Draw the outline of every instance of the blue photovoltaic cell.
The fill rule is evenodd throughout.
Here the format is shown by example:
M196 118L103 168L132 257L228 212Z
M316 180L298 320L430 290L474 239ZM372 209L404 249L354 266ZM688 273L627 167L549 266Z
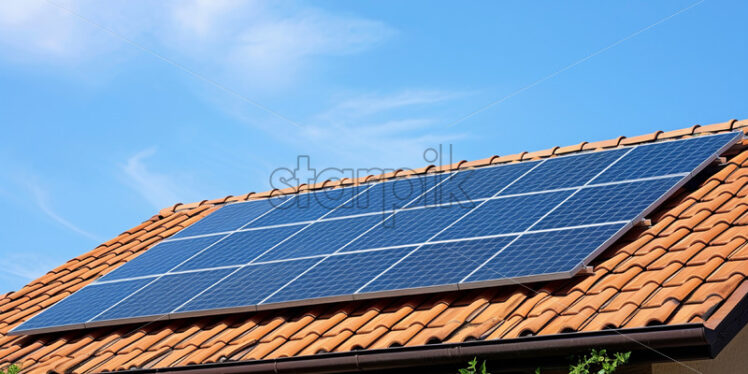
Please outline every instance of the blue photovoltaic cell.
M198 315L251 310L259 305L329 297L352 297L360 288L362 293L445 286L452 290L465 280L465 288L512 281L533 281L566 278L587 262L657 201L722 149L742 136L738 132L559 157L538 161L419 176L347 188L327 190L281 198L226 205L174 235L178 240L164 241L22 324L16 331L42 332L70 328L94 321L109 324L151 320L174 314Z
M216 236L193 238L167 242L161 242L146 251L100 279L101 281L105 281L166 273L187 259L216 242L226 235L218 235Z
M155 281L93 320L100 321L151 316L158 316L170 313L176 308L201 292L233 271L233 269L222 269L217 270L166 275Z
M229 236L178 267L174 271L192 270L235 265L240 265L248 263L305 226L303 225L294 225L279 227L237 232Z
M55 304L22 324L16 331L32 330L56 326L79 324L84 323L151 281L151 279L139 279L99 285L89 285Z
M383 217L379 213L374 215L322 221L317 222L311 225L256 260L258 262L320 255L333 253L355 238L381 221Z
M452 242L425 245L419 248L415 252L382 275L362 290L362 293L453 284L458 283L467 275L495 253L505 247L515 236L486 239Z
M280 206L287 198L274 198L230 204L222 207L204 218L180 231L174 235L175 238L231 231L238 229L277 206Z
M241 307L256 305L284 285L322 259L316 258L254 265L246 266L214 286L181 308L176 312L182 312L217 309Z
M449 176L449 175L438 174L419 177L415 177L395 180L376 184L356 196L351 203L332 212L328 217L336 217L376 212L381 212L401 208L427 191Z
M381 221L371 230L344 248L347 251L405 245L424 242L461 216L471 210L458 204L447 206L437 206L428 208L399 211L385 220Z
M532 228L538 230L561 227L565 227L626 220L632 220L682 179L681 177L660 179L587 188L581 190L553 212Z
M365 189L361 187L353 187L349 188L335 189L297 195L291 200L250 224L246 227L260 227L316 220L337 207L342 205L350 200L361 191Z
M593 183L601 183L689 172L693 170L730 141L738 137L740 133L726 133L709 136L703 136L682 140L641 145L636 148L593 181Z
M560 203L572 193L572 191L558 191L552 192L508 197L489 200L436 237L435 240L443 240L485 236L501 234L522 232L529 227L541 217Z
M412 207L426 205L447 204L458 201L465 202L472 202L476 199L491 197L537 164L539 162L523 162L519 163L460 171L452 177L446 180L408 206Z
M590 255L625 225L621 224L527 234L523 235L465 281L470 282L568 272L581 265L582 261Z
M363 252L332 256L327 258L311 270L294 281L267 300L264 304L320 297L329 297L343 295L351 295L366 283L405 255L411 248L402 248L367 252Z
M625 153L628 149L614 149L616 150L603 151L546 159L543 163L502 192L501 195L505 195L579 186L583 185L603 170L610 164Z

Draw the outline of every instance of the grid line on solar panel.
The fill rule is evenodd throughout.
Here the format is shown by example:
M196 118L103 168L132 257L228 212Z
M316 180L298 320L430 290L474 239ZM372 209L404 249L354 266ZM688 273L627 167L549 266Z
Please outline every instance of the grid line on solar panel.
M215 245L227 237L228 236L217 236L194 238L177 242L161 242L109 273L98 279L97 282L104 280L126 279L166 273L178 267L183 263L189 260L211 246Z
M406 206L423 195L428 193L433 190L436 186L453 177L455 173L446 173L444 174L428 174L424 176L418 176L386 181L373 184L371 188L355 196L352 206L334 211L329 217L334 217L358 215L365 213L380 212L396 210Z
M282 224L314 221L329 212L343 206L354 198L357 194L369 189L362 186L357 186L339 189L331 189L299 194L295 196L289 203L278 207L264 216L248 224L246 227L262 227Z
M386 247L397 244L403 245L423 242L458 217L466 213L467 209L458 204L447 206L438 206L420 209L401 210L381 221L363 235L355 239L345 247L346 251L361 249Z
M259 257L257 261L311 256L312 255L333 253L346 245L368 229L372 228L384 218L374 215L340 220L317 222L308 226L305 230L299 232L294 236L276 246Z
M507 236L497 238L428 244L423 245L416 249L405 259L382 274L379 278L356 291L362 293L422 287L429 287L459 283L470 271L478 266L496 251L505 246L513 237Z
M178 312L185 312L209 309L218 309L229 308L260 304L262 300L271 292L277 289L317 261L307 259L281 262L269 264L250 265L239 268L233 273L213 285L174 310Z
M492 237L492 235L486 235L488 236L482 235L476 235L476 237ZM623 183L621 182L611 182L609 183L616 184ZM529 194L537 194L540 192L532 192ZM307 257L311 257L309 256L304 256ZM391 247L394 248L394 247L395 246ZM541 191L540 193L542 193ZM417 209L416 207L415 209Z
M699 136L683 140L671 141L640 145L623 160L607 172L596 178L598 182L605 182L619 180L626 180L656 175L672 174L692 171L703 162L718 153L724 146L714 151L715 147L722 144L727 144L739 137L741 133L726 133L717 135Z
M534 275L569 272L580 266L585 258L601 246L623 227L623 225L606 225L579 229L530 234L526 234L516 238L479 268L460 282L465 283L498 279L508 279Z
M275 228L237 232L232 234L224 240L208 248L199 254L179 265L174 271L195 269L212 268L223 266L240 265L247 263L250 259L254 260L270 249L275 247L283 240L303 227L300 225Z
M523 173L534 166L538 161L531 161L522 163L488 166L475 169L457 170L452 177L446 180L427 193L409 203L406 207L442 205L457 202L469 202L493 196L498 191L516 179Z
M506 185L494 194L493 196L497 196L527 175L537 168L545 163L547 159L537 162L533 167L521 174L518 178ZM416 247L414 250L408 253L402 258L383 271L356 291L357 294L392 268L396 266L416 251L420 247ZM485 203L487 200L480 203L453 222L433 235L427 242L433 239L448 229Z
M632 220L661 197L683 179L682 177L673 177L640 182L624 183L583 189L558 209L538 223L535 227L542 228L548 228L595 223L614 220Z
M54 308L49 308L44 310L23 323L20 327L29 330L52 325L82 324L94 317L102 310L138 289L142 288L148 282L145 280L129 280L121 284L109 285L105 284L101 285L91 285L83 288L71 295L54 304Z
M566 156L544 159L544 163L538 167L531 173L525 176L504 191L503 194L511 194L523 192L536 191L566 187L573 187L582 186L598 175L601 170L605 169L613 162L629 150L624 148L611 150L584 153L574 156Z
M567 191L562 191L539 194L511 197L489 200L454 224L432 239L440 240L470 237L486 236L494 234L523 231L547 211L555 206L573 192Z
M382 247L368 250L353 250L349 252L338 253L339 249L333 253L323 254L323 255L314 255L313 258L298 259L299 258L282 259L277 262L269 261L265 263L254 263L257 258L254 259L249 264L233 265L221 268L186 270L186 271L165 273L160 275L147 275L142 277L147 277L143 279L132 279L132 278L105 280L102 283L93 283L87 287L96 287L110 286L117 287L132 283L131 282L143 282L148 284L140 289L147 289L153 282L168 277L167 280L179 279L177 276L180 276L180 278L191 279L195 274L206 271L217 271L216 273L224 276L217 282L198 292L198 295L203 294L206 290L213 288L214 285L222 283L223 279L228 279L234 274L245 270L249 265L268 266L290 266L295 263L299 264L299 261L307 262L315 265L307 268L301 267L303 271L298 274L291 281L285 283L269 296L264 297L263 300L270 300L272 297L285 289L285 293L291 293L290 289L286 289L286 287L296 287L299 284L293 285L294 280L299 279L309 273L324 272L322 268L317 268L319 264L338 262L345 263L347 260L353 258L344 256L359 256L368 257L386 256L387 253L405 252L409 251L407 255L403 256L394 263L390 264L385 271L378 274L356 291L363 289L377 279L384 273L406 260L412 254L415 256L413 251L419 250L419 248L427 248L428 246L442 245L446 247L470 245L478 240L512 240L512 244L506 246L461 281L466 281L471 275L478 274L481 270L485 272L493 269L496 259L514 259L505 261L508 267L513 266L512 270L505 272L523 280L522 277L533 274L527 272L538 272L532 269L539 269L538 266L532 265L529 269L526 263L522 263L517 261L521 256L518 257L518 253L523 256L525 253L523 251L518 252L517 248L523 247L520 244L544 237L560 237L563 244L568 244L573 239L573 233L583 233L583 232L593 233L599 239L613 240L614 238L610 232L618 232L619 227L625 227L631 224L631 221L621 220L616 222L607 222L610 218L621 218L633 214L626 213L638 209L637 207L628 207L624 205L622 208L626 212L620 212L616 209L615 214L598 213L593 223L571 226L565 224L563 227L553 227L559 225L546 223L540 224L544 219L549 218L546 222L551 221L551 218L556 219L553 213L556 212L558 216L563 216L563 209L559 208L565 205L565 203L570 203L566 206L568 210L574 210L572 204L575 200L573 198L575 195L577 199L582 199L586 194L593 194L596 191L606 190L611 193L617 192L617 190L625 190L630 185L635 182L643 182L644 180L649 180L654 182L648 184L665 186L660 189L667 189L668 183L683 183L681 182L684 177L694 173L704 166L709 158L704 158L703 162L698 165L699 168L690 171L683 171L673 175L650 175L645 173L635 173L631 174L636 177L636 181L619 179L609 177L613 172L611 170L625 170L624 165L619 163L623 159L629 160L625 157L642 146L634 146L627 149L621 148L616 151L626 150L623 155L607 165L602 170L591 179L581 186L559 187L558 190L572 191L571 195L558 205L546 213L538 221L536 221L530 227L519 233L513 233L519 235L513 240L509 234L496 234L481 238L470 237L470 238L440 241L434 239L434 237L427 239L427 242L413 245L403 244L397 246ZM563 267L562 270L569 270L572 266L581 266L579 263L581 260L571 258L582 258L585 254L588 256L593 256L595 252L593 250L594 248L582 248L576 247L571 249L576 253L568 258L563 256L552 261L549 266L553 265L557 270ZM509 196L504 190L511 191L510 187L514 185L514 188L520 189L515 185L518 181L522 182L522 178L528 176L537 166L544 164L549 158L538 162L536 165L496 193L492 197L481 200L478 206L496 200L500 194L502 197ZM701 140L707 146L702 146L708 148L707 150L700 149L703 152L701 158L717 152L709 151L709 149L719 146L724 149L728 146L727 138L730 138L733 143L737 138L732 138L740 135L736 134L720 138L722 140L715 140L715 138L711 138L711 141ZM402 201L392 205L392 213L414 211L419 207L415 199L402 206ZM206 241L215 240L220 235L210 235L215 233L197 234L194 237L185 238L178 237L171 242L184 241L184 243L189 243L189 240L205 238L209 236L214 236ZM426 190L434 192L433 190L445 181L458 173L454 173L445 178L443 175L441 177L433 177L430 181L435 183ZM123 312L129 316L142 314L154 313L153 311L149 311L139 307ZM155 311L155 313L168 313L163 311L170 308L172 305L184 299L183 296L179 300L172 300L170 304L161 307L162 309ZM106 309L112 309L132 296L137 295L140 290L133 292L123 299ZM249 223L245 224L238 229L234 229L225 233L238 233L240 230L250 231L250 229L244 229ZM656 193L652 191L641 192L645 195L643 201L651 200L651 195ZM687 165L688 167L697 167L693 165L698 161L698 157L694 158L697 161L681 162L681 165ZM547 252L536 251L533 258L541 258L548 254ZM306 227L311 226L313 223L324 221L328 214L317 218ZM474 208L454 222L458 221L471 214L477 207ZM518 195L529 195L535 192L531 190L520 193ZM228 220L231 225L229 226L234 227L236 225L236 220ZM585 239L583 241L591 243L598 239ZM127 303L117 310L122 310L133 302ZM65 323L73 324L80 323L81 321L70 321ZM480 275L476 275L468 281L473 282L474 279L479 278ZM665 171L684 170L676 168L675 169L664 169ZM428 198L423 195L421 200L428 201ZM540 173L534 174L533 178L537 179ZM175 309L180 308L188 303L189 300ZM490 263L491 269L486 268L486 263ZM606 222L595 222L603 218ZM611 157L611 156L597 156L599 158ZM669 177L674 178L670 181L665 180ZM593 152L593 153L610 152L610 151ZM297 295L289 298L292 299L297 298ZM266 214L268 211L261 213L261 215ZM416 247L415 250L410 250L410 248ZM576 222L576 223L583 223L587 221ZM607 177L602 178L603 173ZM612 186L606 189L604 186ZM85 287L79 291L82 291L87 288ZM563 157L574 157L574 156L563 156ZM288 224L278 226L289 226ZM227 236L217 240L220 241ZM541 191L546 194L548 191ZM599 198L593 199L596 202ZM149 288L150 291L156 288ZM190 300L195 299L194 295ZM605 232L607 226L608 233ZM276 300L282 296L277 296ZM688 146L693 147L692 143ZM561 158L552 158L552 160ZM589 159L595 159L595 156ZM648 183L639 183L643 185ZM257 217L252 219L256 221ZM555 238L553 241L558 242ZM362 234L356 238L360 238ZM641 204L646 204L642 201ZM213 213L220 211L220 209ZM166 287L172 289L173 287ZM571 184L580 183L576 182ZM344 218L347 220L349 217ZM355 280L358 282L360 279ZM156 277L152 279L150 277ZM199 286L195 288L199 289ZM73 297L74 294L69 297ZM50 310L54 309L54 306Z
M144 287L133 293L109 309L98 315L89 321L99 321L167 315L180 305L209 286L228 274L231 270L225 269L191 273L175 274L177 275L168 274L158 278Z
M261 304L291 301L309 298L330 297L344 295L351 295L367 281L403 256L408 248L352 253L327 257L314 266L307 272L298 277L261 302Z
M372 252L424 245L458 243L475 240L492 239L496 238L511 237L526 233L528 234L561 231L583 228L603 226L614 224L626 224L630 221L611 221L606 222L546 229L533 230L520 232L514 232L483 236L442 240L433 240L429 242L423 242L363 249L349 250L342 250L334 253L313 255L302 257L261 261L255 261L248 265L259 265L293 261L304 259L320 259L328 257L360 253ZM195 269L174 271L162 275L171 275L192 273L210 270L233 269L237 269L247 265L232 265ZM138 277L97 282L96 284L107 284L139 279L152 279L161 276L161 274Z
M540 222L576 195L582 188L578 188L566 197L559 203L544 214L532 224L526 228L524 232L518 236L488 259L464 278L463 282L477 272L516 241L522 238L523 235L531 230ZM600 170L585 183L581 186L588 186L596 178L608 170L620 160L635 149L637 147L633 147L619 155L615 160L610 163L604 168Z
M293 198L275 198L263 199L234 203L223 206L197 222L177 232L174 236L175 238L220 232L230 232L244 227L255 220L264 216L278 206L282 206Z

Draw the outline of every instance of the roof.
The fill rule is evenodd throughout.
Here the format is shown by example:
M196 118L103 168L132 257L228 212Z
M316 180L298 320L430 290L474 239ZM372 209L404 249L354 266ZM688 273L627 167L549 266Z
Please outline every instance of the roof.
M741 129L748 134L748 120L722 123L597 142L467 162L439 167L430 166L414 171L401 171L354 180L328 181L315 185L174 205L90 251L71 260L15 292L0 296L0 364L17 363L27 372L95 372L133 369L153 369L222 362L235 362L317 355L321 353L432 345L469 344L476 341L508 342L524 336L582 335L607 329L636 329L651 326L720 325L748 294L748 228L748 141L741 141L722 164L706 169L700 178L659 207L650 217L651 224L637 227L593 262L590 274L561 281L415 296L337 303L290 309L154 322L140 325L117 326L29 336L6 336L10 329L201 218L226 203L407 175L413 173L430 173L541 158L578 152Z

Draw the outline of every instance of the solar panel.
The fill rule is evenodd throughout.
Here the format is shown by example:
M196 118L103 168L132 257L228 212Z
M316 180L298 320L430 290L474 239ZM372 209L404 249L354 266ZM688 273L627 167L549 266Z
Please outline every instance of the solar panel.
M549 158L541 160L405 178L271 199L227 204L106 275L50 307L14 329L13 334L33 333L173 318L268 309L295 305L493 286L503 284L561 279L574 276L602 251L716 157L741 138L741 133L728 133Z
M239 204L230 204L225 206L201 220L199 225L190 225L173 236L175 238L186 237L232 231L251 223L256 219L263 216L277 207L280 207L294 198L284 197L279 198L256 200Z
M239 232L228 236L214 245L206 248L198 254L176 267L174 271L196 270L217 267L243 265L260 256L273 248L305 227L304 225L287 226L261 229ZM178 242L170 242L178 245Z

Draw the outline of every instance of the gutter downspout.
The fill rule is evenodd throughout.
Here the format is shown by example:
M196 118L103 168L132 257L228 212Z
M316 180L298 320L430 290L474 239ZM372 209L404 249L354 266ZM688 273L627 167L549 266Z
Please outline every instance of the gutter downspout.
M658 326L633 329L607 330L585 333L575 333L528 337L505 340L479 341L463 343L441 344L320 354L311 356L291 357L268 360L246 361L204 364L170 368L130 370L126 372L134 374L159 373L275 373L334 373L376 371L440 365L462 365L474 357L491 360L521 360L526 365L535 365L543 358L561 357L594 347L642 351L652 353L649 347L659 350L673 348L675 353L682 352L690 358L709 357L710 346L707 329L701 324Z

